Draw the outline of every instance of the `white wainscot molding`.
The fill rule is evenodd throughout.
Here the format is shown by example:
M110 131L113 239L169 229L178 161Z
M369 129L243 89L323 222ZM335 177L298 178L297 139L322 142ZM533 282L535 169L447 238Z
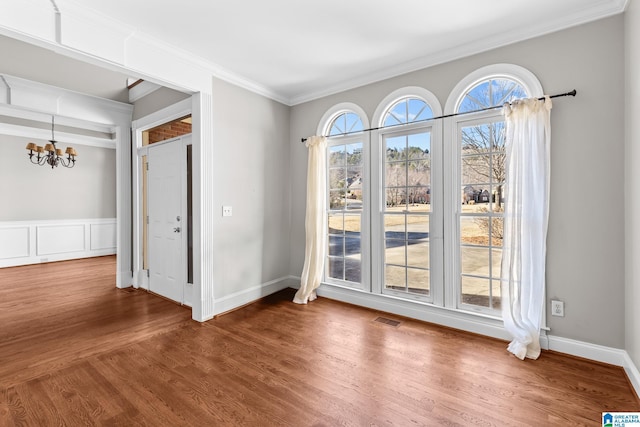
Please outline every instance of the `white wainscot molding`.
M117 226L115 218L103 219L46 220L38 221L10 221L0 222L0 268L91 257L116 254L116 244Z

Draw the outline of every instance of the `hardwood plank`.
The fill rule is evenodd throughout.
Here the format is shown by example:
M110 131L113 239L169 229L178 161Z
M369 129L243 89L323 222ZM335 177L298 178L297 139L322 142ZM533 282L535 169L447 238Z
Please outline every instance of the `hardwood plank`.
M291 303L294 291L288 289L203 324L191 321L189 310L146 292L115 289L115 256L0 270L0 426L31 425L116 425L131 426L190 425L330 426L485 425L599 425L601 411L640 411L640 404L621 368L545 351L538 361L521 361L508 354L505 342L321 298L305 306ZM400 322L396 327L375 321L379 315Z

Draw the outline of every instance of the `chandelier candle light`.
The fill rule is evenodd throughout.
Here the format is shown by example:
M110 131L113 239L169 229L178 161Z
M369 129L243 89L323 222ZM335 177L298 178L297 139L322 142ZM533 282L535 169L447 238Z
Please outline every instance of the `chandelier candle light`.
M56 147L56 142L54 136L54 116L52 116L52 126L51 128L52 136L48 143L43 147L31 142L27 144L26 149L30 151L28 155L30 160L33 164L44 165L50 165L52 169L61 164L63 167L72 168L75 164L77 153L75 149L71 147L67 147L64 153L68 155L65 159L62 149ZM34 159L34 151L35 151L37 155Z

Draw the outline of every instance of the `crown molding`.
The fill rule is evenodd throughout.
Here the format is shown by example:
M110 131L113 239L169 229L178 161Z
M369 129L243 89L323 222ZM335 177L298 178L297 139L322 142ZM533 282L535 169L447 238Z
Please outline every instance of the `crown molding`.
M317 90L313 90L293 96L289 96L237 74L216 64L94 11L75 0L56 0L60 12L54 10L54 4L47 2L37 4L29 2L13 1L0 19L0 32L11 37L47 48L70 57L125 72L132 71L145 80L180 90L211 92L212 76L257 94L289 106L296 105L366 85L529 39L625 12L629 0L613 0L601 2L593 7L565 16L558 16L551 20L534 22L530 25L488 37L478 39L446 50L425 54L418 58ZM167 55L177 60L173 66L162 61ZM85 29L91 27L91 37L86 37ZM39 25L33 24L32 17L38 18ZM157 68L163 64L167 69Z
M320 90L307 92L289 99L289 105L292 106L311 101L416 71L445 63L523 41L616 15L624 12L629 0L614 0L589 9L582 10L571 15L554 17L555 19L533 23L529 26L523 27L489 37L482 38L456 47L432 53L416 59L392 66L374 73L370 73L365 76L360 76Z

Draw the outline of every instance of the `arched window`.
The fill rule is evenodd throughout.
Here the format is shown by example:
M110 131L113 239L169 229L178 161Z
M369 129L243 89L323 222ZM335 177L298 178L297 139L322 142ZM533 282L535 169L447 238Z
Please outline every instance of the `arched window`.
M328 245L325 261L324 281L362 289L364 283L368 283L368 247L369 235L362 232L368 213L368 166L365 161L367 155L369 135L362 131L370 126L363 109L355 104L343 103L333 107L326 112L318 125L318 134L328 136L327 149L327 191Z
M441 215L433 211L440 201L439 183L440 179L435 171L440 167L441 126L439 121L426 121L436 115L441 115L440 105L436 97L426 89L418 87L406 87L393 92L381 102L374 115L374 126L379 126L377 155L380 159L372 161L372 165L379 165L379 180L382 185L376 193L377 199L375 205L380 207L380 212L374 219L377 239L374 243L381 258L376 263L378 269L376 277L382 278L379 287L381 293L404 298L435 302L433 283L441 282L437 265L441 252L440 241L434 242L430 237L440 228Z
M446 137L450 142L450 156L447 160L453 173L451 187L445 190L460 196L453 198L446 215L455 218L448 233L453 246L449 253L455 253L457 257L446 264L455 289L456 300L453 308L476 311L499 316L501 307L501 269L504 197L505 189L509 184L506 179L505 122L500 108L477 112L473 111L501 106L516 99L542 96L542 88L533 74L521 67L508 64L497 64L476 70L460 82L452 92L447 102L445 113L470 113L454 117Z

